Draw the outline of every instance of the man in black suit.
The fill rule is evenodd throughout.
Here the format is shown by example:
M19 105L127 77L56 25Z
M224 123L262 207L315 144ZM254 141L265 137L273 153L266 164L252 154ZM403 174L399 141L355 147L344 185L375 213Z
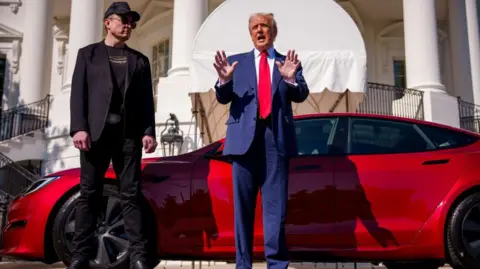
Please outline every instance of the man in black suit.
M96 254L93 249L99 205L101 201L105 173L111 160L118 180L125 229L130 245L130 260L133 269L148 268L150 259L147 244L146 225L142 220L141 203L143 199L140 188L142 145L147 154L156 150L154 106L150 64L148 58L139 52L130 48L125 44L140 17L138 13L131 10L127 2L114 2L107 10L104 17L104 22L107 34L103 41L79 49L72 81L71 100L71 127L70 134L73 138L73 143L80 151L81 173L80 188L81 192L76 209L76 233L74 239L75 248L69 268L73 269L88 268L89 260Z

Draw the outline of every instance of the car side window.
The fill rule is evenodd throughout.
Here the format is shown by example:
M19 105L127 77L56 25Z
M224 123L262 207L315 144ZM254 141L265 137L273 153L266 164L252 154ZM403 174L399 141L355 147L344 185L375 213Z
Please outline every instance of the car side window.
M438 127L431 126L419 124L417 125L428 138L435 146L436 148L441 149L454 148L466 146L478 141L478 138L472 135L456 131Z
M328 146L329 140L334 128L337 118L325 118L323 119L310 119L298 120L295 124L296 128L296 132L298 152L299 156L306 155L327 155L329 147Z
M405 153L420 152L433 149L433 147L417 130L413 124L385 120L356 118L351 118L350 122L349 145L349 154L382 154Z

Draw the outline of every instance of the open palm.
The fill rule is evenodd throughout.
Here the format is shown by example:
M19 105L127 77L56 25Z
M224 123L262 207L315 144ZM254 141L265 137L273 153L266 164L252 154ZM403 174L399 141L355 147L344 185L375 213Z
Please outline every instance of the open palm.
M279 71L282 77L287 80L293 80L295 76L295 74L297 70L300 65L300 60L298 60L298 56L295 52L295 50L289 50L283 63L276 61L276 63L279 69Z
M217 71L220 80L224 82L230 80L232 76L234 70L238 62L235 62L230 65L226 56L225 52L222 50L221 52L217 50L217 52L215 58L214 66Z

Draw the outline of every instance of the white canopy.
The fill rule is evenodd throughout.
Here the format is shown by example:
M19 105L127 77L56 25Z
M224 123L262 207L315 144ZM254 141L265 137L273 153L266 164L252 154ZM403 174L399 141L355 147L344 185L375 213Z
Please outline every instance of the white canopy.
M201 131L204 143L208 144L223 137L226 131L225 124L230 106L217 103L213 87L217 77L216 70L212 67L216 50L225 50L227 55L251 51L253 46L248 29L248 19L251 14L258 12L272 12L278 24L278 34L274 47L281 53L285 54L290 49L295 49L302 63L305 78L309 86L311 94L303 104L292 103L295 115L322 112L356 111L357 105L363 101L366 88L366 54L364 42L360 32L351 17L342 7L332 0L228 0L223 3L208 17L199 31L192 50L191 85L191 96L194 109L197 113L197 125Z

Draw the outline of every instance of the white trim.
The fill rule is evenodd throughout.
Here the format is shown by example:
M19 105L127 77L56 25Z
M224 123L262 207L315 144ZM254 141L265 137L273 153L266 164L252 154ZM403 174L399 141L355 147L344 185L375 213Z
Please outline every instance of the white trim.
M54 38L58 45L57 50L57 74L62 75L64 70L66 53L67 49L67 46L69 38L69 25L68 20L66 24L66 20L60 21L62 20L56 20L56 24L54 26L54 30L53 34Z
M0 51L7 56L8 65L10 68L10 72L14 74L18 72L19 67L20 55L21 44L20 43L23 37L22 33L12 28L0 23Z
M0 0L0 6L10 6L11 12L15 14L17 13L19 8L22 4L21 0Z

